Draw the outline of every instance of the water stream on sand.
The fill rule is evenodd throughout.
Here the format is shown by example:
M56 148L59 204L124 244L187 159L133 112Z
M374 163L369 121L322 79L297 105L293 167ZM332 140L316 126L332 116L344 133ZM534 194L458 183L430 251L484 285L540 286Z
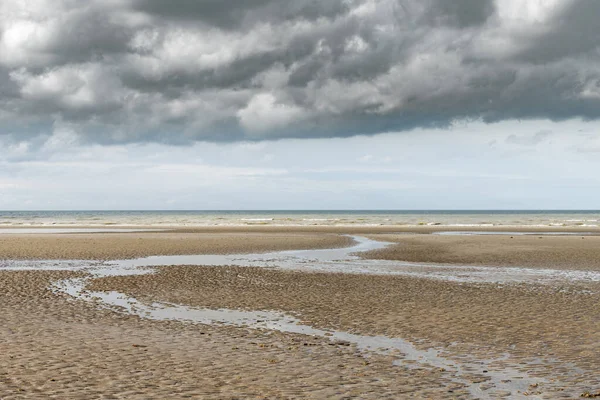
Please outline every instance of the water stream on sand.
M410 342L399 338L359 335L341 331L325 330L302 324L298 319L278 312L204 309L164 303L146 304L119 292L92 292L85 289L89 279L110 276L154 273L154 266L195 265L231 265L265 267L310 271L400 275L465 282L518 283L554 284L567 281L600 282L600 273L591 271L567 271L542 269L459 266L362 259L354 253L384 248L389 244L360 237L353 237L356 245L346 248L322 250L304 250L238 255L157 256L128 260L104 262L76 261L20 261L0 262L0 269L71 270L88 272L90 277L64 280L54 283L53 291L65 293L77 299L93 302L99 306L156 320L176 320L207 324L224 324L255 329L267 329L321 337L347 345L353 344L363 351L387 354L402 353L394 364L408 368L432 367L444 369L457 387L465 387L475 398L491 398L502 393L511 393L511 398L517 398L538 385L548 383L542 378L533 378L523 371L523 364L512 366L505 360L462 359L458 361L442 356L442 350L433 348L422 350ZM501 360L502 368L489 365Z
M534 284L561 287L567 284L600 282L600 271L485 266L407 262L403 261L363 259L355 254L386 247L389 243L372 240L363 237L353 236L355 242L353 246L345 248L317 250L301 250L246 254L218 255L189 255L155 256L126 260L104 261L66 260L4 261L0 260L0 269L67 270L82 270L93 273L99 276L144 274L152 272L152 267L185 265L240 266L273 268L311 272L327 272L390 275L395 275L469 283L516 284Z

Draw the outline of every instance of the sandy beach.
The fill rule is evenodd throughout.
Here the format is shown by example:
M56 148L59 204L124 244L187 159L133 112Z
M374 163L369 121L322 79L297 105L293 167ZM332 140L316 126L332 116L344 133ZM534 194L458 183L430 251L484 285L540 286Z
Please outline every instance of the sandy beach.
M91 260L124 259L154 255L243 253L299 249L344 247L350 244L351 239L333 233L321 235L299 232L245 232L236 230L204 232L200 231L187 231L179 229L167 232L114 233L100 234L95 233L59 234L8 234L0 235L0 259L80 259Z
M466 265L505 266L537 268L551 268L585 270L600 270L599 250L600 246L600 236L581 234L570 231L568 235L552 234L504 235L459 235L407 234L395 235L385 234L369 235L375 239L395 243L391 247L362 255L366 258L436 263L446 263Z
M193 231L85 234L9 234L0 236L0 311L3 318L0 348L0 398L478 398L577 398L600 390L600 368L597 362L600 346L600 282L594 280L545 282L527 281L513 283L471 282L398 275L289 270L274 268L223 266L166 266L154 268L152 274L113 276L87 278L86 291L119 292L147 305L157 302L198 308L280 312L298 319L302 324L327 332L346 332L357 337L385 337L407 340L421 353L433 349L451 368L413 358L393 348L366 351L353 342L262 328L148 319L72 297L52 289L56 281L90 276L88 271L33 271L9 270L12 260L73 259L96 260L124 259L153 255L250 253L349 246L353 240L341 233L363 234L380 241L393 243L389 247L361 254L364 260L403 261L449 265L543 269L592 272L600 271L599 237L588 235L532 235L454 236L432 235L429 228L395 231L384 228L300 228L265 228L197 229Z

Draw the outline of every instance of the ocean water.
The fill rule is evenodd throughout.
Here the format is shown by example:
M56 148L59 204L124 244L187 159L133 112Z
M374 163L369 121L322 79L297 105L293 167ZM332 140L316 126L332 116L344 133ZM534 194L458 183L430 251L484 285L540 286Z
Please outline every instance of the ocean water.
M433 210L358 210L354 211L340 210L262 210L260 211L0 211L0 228L21 227L71 227L76 226L111 227L133 226L158 227L247 226L261 225L274 226L440 226L458 227L511 226L549 227L553 226L578 227L597 227L600 223L600 210L531 210L513 211L497 210L475 211L467 210L455 211Z

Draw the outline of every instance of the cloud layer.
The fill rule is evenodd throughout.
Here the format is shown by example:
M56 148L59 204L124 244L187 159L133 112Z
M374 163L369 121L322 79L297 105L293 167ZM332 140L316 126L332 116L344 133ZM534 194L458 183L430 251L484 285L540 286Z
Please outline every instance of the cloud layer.
M339 137L427 127L445 127L457 120L478 119L488 122L519 118L566 119L576 117L591 119L600 118L600 34L595 17L600 14L600 2L593 0L442 0L248 0L240 3L215 0L18 0L0 3L0 135L23 141L65 129L76 134L79 140L99 143L158 142L177 144L195 141L229 141L316 137Z

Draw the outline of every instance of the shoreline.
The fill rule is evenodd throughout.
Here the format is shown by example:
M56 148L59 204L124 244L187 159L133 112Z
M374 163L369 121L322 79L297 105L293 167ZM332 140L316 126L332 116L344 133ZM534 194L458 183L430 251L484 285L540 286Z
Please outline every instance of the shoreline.
M552 232L595 233L600 234L600 226L566 226L544 225L496 225L492 226L482 225L368 225L353 224L343 225L257 225L252 224L246 225L241 224L229 225L198 225L194 226L178 225L109 225L71 224L57 225L36 225L0 226L0 230L9 234L11 230L16 233L20 230L29 230L34 229L42 231L46 230L50 231L60 229L110 230L110 232L97 232L101 233L138 232L176 232L187 233L220 232L238 232L242 231L257 232L285 232L346 233L350 234L355 233L424 233L465 231L482 232Z
M97 227L150 227L159 229L177 227L191 228L216 227L300 227L327 226L335 228L350 228L354 226L389 227L466 227L541 227L600 228L600 210L406 210L268 210L192 211L188 210L162 211L91 211L0 211L0 227L5 226L53 226L51 227L89 225Z

